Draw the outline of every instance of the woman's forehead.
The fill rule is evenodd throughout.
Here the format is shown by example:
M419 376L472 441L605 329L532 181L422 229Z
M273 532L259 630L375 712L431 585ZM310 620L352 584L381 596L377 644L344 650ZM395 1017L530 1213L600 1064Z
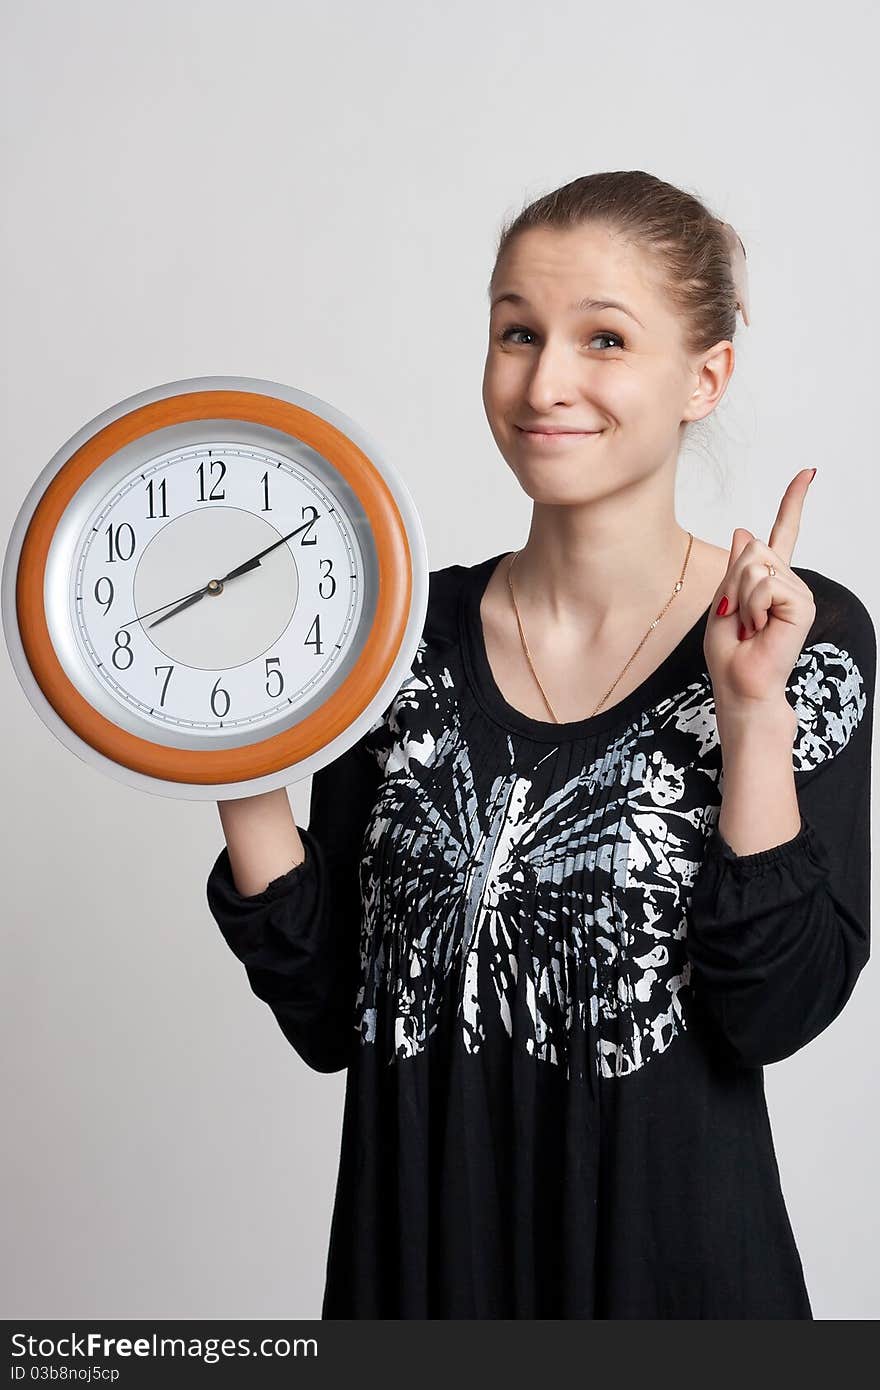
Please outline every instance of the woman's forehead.
M537 301L557 302L574 313L604 306L621 307L643 328L664 309L660 286L647 258L636 246L603 227L588 226L574 229L530 228L514 236L499 258L490 288L490 306L507 302L524 307L537 307Z

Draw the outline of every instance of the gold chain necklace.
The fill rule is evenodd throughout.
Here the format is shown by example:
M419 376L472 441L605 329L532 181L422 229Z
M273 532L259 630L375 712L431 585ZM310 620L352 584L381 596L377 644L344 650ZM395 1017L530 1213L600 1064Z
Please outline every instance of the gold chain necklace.
M694 538L692 533L688 532L689 542L685 559L681 574L667 603L652 623L630 658L612 685L595 707L590 717L594 716L619 682L641 649L651 632L657 625L676 595L682 588ZM523 649L533 675L545 702L555 722L560 723L537 673L528 647L513 588L511 576L513 565L520 551L515 551L507 567L507 580L517 621Z

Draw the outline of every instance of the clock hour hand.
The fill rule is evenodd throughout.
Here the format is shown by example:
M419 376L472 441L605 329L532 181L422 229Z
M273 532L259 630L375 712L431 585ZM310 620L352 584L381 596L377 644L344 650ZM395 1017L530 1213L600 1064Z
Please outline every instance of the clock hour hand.
M242 564L225 576L218 582L222 584L231 579L258 567L263 557L270 553L312 524L311 520L304 523L276 541Z

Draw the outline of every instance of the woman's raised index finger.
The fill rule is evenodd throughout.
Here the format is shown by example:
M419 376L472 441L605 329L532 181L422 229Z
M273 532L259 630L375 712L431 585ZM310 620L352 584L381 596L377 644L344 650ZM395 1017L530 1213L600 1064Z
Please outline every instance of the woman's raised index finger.
M800 471L790 482L783 495L767 544L789 565L798 535L805 497L813 474L812 468Z

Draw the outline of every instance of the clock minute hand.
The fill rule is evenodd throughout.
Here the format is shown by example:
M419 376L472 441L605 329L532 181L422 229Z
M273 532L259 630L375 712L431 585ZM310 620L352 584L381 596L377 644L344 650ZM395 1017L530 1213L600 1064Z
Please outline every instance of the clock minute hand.
M151 628L155 627L177 613L201 600L205 595L210 587L210 585L205 588L191 595L154 622L147 625Z
M216 589L232 579L240 576L260 566L261 559L313 523L309 521L296 528L229 572L219 580L213 580L201 590L195 592L154 622L148 625L152 628L199 601L209 592Z
M160 611L168 605L162 604L146 613L136 615L132 620L125 624L121 624L117 630L124 630L132 626L136 623L143 624L145 619ZM200 590L195 594L188 596L187 602L190 598L195 600L197 596L202 596L205 590Z

